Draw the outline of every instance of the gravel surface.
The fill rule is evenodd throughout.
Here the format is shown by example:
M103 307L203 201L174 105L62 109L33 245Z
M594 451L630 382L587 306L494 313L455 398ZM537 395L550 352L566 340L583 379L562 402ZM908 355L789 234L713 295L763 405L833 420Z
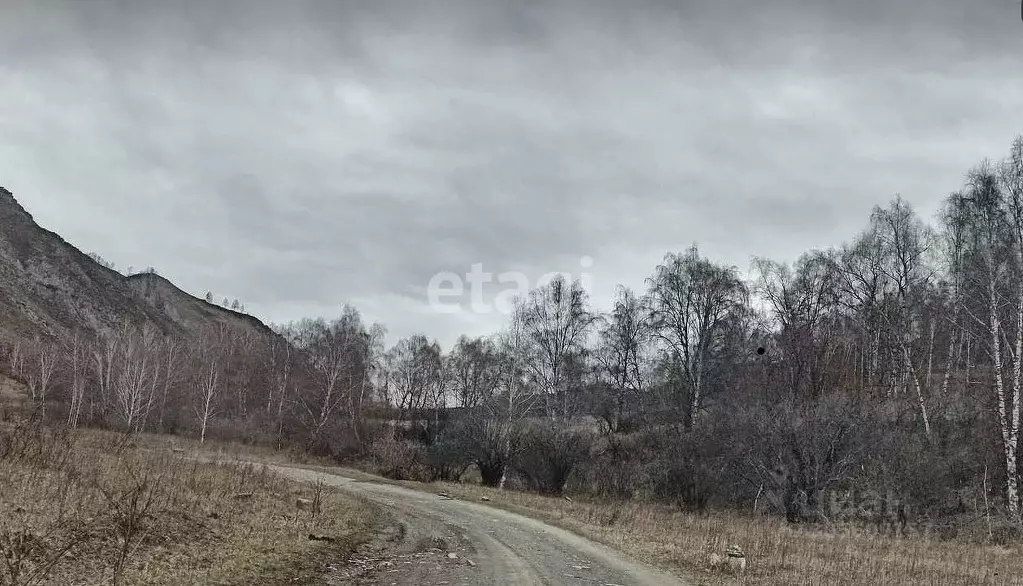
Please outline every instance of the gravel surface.
M686 584L675 577L631 560L619 552L539 521L480 504L442 497L388 484L360 481L334 474L297 468L273 466L276 471L296 481L320 481L358 495L382 506L393 519L384 525L388 528L358 551L349 562L332 570L327 577L327 583L338 585L361 584L406 586L419 585L532 585L679 586Z

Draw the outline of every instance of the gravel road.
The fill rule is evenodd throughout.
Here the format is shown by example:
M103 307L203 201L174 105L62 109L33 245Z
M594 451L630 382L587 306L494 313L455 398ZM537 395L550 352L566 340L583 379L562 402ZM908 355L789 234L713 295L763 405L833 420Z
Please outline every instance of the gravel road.
M296 468L273 466L277 472L294 480L310 482L320 481L365 498L383 507L392 518L387 530L358 551L350 562L334 569L327 577L328 584L343 585L355 584L408 586L415 585L563 585L636 586L680 586L685 583L675 577L628 559L621 553L563 530L532 519L480 504L445 498L388 484L360 481L335 474Z

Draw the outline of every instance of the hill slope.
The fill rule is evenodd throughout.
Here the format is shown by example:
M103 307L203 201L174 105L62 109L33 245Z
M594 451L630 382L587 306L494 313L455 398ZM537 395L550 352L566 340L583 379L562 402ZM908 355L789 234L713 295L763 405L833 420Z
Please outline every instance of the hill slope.
M0 338L59 337L75 331L94 334L120 327L124 323L151 324L165 334L185 338L195 337L205 325L222 324L251 334L270 335L270 329L256 318L207 303L180 290L169 281L155 274L144 274L127 277L98 263L54 233L40 227L8 190L0 187Z
M178 327L185 331L194 331L211 324L223 324L236 329L269 335L273 332L258 319L247 314L231 310L196 297L180 289L167 279L154 273L141 273L127 277L128 285L137 299L146 303L150 308L171 321Z

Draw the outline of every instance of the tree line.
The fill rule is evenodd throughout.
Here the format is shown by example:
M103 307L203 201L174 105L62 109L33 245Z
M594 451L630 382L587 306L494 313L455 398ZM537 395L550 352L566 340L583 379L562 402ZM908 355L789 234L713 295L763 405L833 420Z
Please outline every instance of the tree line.
M835 248L808 251L792 263L754 257L750 276L705 257L696 246L665 256L639 292L620 286L608 312L595 311L582 284L558 277L518 300L505 328L492 336L460 338L447 352L425 335L409 336L386 348L385 330L348 305L335 320L311 319L278 326L273 337L243 334L224 326L210 327L188 346L148 329L128 326L92 339L9 341L2 352L8 370L27 383L32 399L70 426L93 425L268 443L370 464L387 476L422 480L472 478L484 484L616 499L657 499L694 511L721 506L783 516L793 523L866 523L885 531L926 531L946 535L1018 536L1021 513L1019 442L1023 365L1023 138L1016 138L1004 159L982 162L967 173L962 187L946 197L934 221L923 220L900 196L873 210L860 233Z

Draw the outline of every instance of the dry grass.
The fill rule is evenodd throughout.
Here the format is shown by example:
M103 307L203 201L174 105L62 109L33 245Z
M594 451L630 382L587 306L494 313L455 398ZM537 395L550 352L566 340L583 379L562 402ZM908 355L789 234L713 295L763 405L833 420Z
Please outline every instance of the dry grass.
M775 519L720 513L701 515L687 514L668 506L631 502L618 504L547 497L527 493L495 490L474 485L446 483L425 484L389 481L404 486L478 502L539 519L569 530L706 585L845 585L900 586L908 584L947 585L1023 585L1023 546L1002 547L913 537L887 537L864 531L825 531L818 528L797 528ZM749 566L743 575L730 574L726 569L712 569L709 562L712 554L724 555L727 546L734 544L744 548ZM363 473L345 470L346 474L357 476Z
M115 434L89 431L74 437L35 426L0 429L0 584L243 584L308 583L323 575L327 563L338 563L371 534L375 521L373 509L357 498L318 487L294 485L258 465L198 462L187 458L187 454L170 448L146 449ZM299 510L295 503L299 497L316 502L314 510Z
M359 471L344 469L345 474L453 496L536 518L608 545L654 565L667 569L705 585L851 585L892 586L909 584L948 585L1023 585L1023 544L1004 547L954 541L942 541L916 536L901 538L881 536L868 531L845 530L839 531L794 527L776 519L726 513L688 514L671 507L639 502L613 503L577 499L570 501L528 493L490 489L471 484L437 483L427 484L386 480ZM151 436L138 440L153 449L166 451L170 442L191 454L208 453L224 458L295 464L329 472L339 470L296 454L285 454L238 444L216 443L202 446L192 441ZM732 543L742 547L748 558L748 571L738 576L710 567L711 554L723 554Z

